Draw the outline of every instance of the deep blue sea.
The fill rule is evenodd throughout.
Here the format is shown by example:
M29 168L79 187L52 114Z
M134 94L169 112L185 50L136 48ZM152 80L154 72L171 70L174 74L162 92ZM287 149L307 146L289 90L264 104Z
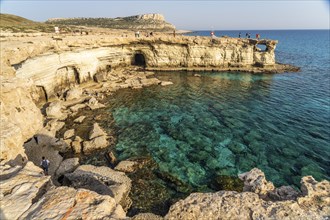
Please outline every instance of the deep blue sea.
M119 91L109 99L108 111L112 113L115 122L114 126L118 137L116 150L120 159L150 155L159 166L160 171L188 185L197 191L206 188L213 178L224 175L233 176L257 167L264 171L267 178L277 185L293 185L298 187L302 176L311 175L318 180L330 178L330 49L329 30L276 30L272 31L249 31L253 38L257 32L263 38L279 40L276 50L276 62L292 64L301 67L301 72L277 74L256 74L233 72L203 72L201 77L194 77L193 73L179 72L156 73L156 77L162 80L171 80L174 84L166 87L154 86L137 90L126 89ZM215 35L237 37L240 31L216 31ZM188 34L209 36L210 31L201 31ZM241 31L244 38L247 31Z

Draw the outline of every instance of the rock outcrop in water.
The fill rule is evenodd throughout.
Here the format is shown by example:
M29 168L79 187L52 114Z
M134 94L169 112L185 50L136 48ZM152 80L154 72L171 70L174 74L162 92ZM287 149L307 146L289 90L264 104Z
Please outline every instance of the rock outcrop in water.
M322 219L328 217L330 213L330 183L327 181L317 182L310 176L303 177L301 181L301 187L302 195L298 196L298 192L289 187L291 189L286 191L287 187L275 189L274 185L266 180L263 172L256 168L240 176L244 181L244 192L240 193L232 191L221 191L214 193L194 193L188 196L187 198L176 203L171 207L169 212L164 219L172 220L183 219L197 220L222 219L305 219ZM264 196L282 192L281 198L273 199Z

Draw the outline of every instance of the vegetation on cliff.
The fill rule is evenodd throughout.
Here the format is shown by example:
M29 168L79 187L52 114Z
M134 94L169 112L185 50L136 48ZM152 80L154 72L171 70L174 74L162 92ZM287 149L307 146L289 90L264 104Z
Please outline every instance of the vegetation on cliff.
M45 22L49 24L64 25L89 26L93 27L110 28L116 29L139 30L147 30L168 31L175 30L175 26L165 21L163 15L153 14L148 15L132 16L127 17L109 18L68 18L50 19Z

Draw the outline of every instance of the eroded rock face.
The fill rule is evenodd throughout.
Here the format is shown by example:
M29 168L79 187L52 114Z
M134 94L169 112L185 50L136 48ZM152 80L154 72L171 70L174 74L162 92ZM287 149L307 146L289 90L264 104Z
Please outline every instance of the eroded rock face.
M112 170L111 168L105 167L97 167L90 165L80 165L74 172L65 175L66 180L64 180L67 184L72 186L76 188L83 188L91 190L96 192L102 195L108 195L114 198L117 203L121 204L126 211L130 205L130 200L128 194L131 188L131 181L124 173Z
M244 186L243 191L253 192L260 195L263 199L264 198L268 195L267 194L269 191L273 191L275 188L272 182L268 182L265 177L265 174L260 170L256 168L255 168L250 171L239 175L239 178L244 181Z
M18 219L25 211L29 209L33 202L47 187L50 182L50 176L44 176L41 168L37 167L32 162L28 162L24 167L18 166L12 167L8 165L0 166L1 172L0 191L0 195L1 219Z
M222 219L305 219L324 219L329 216L330 210L330 185L329 181L316 182L311 176L303 177L301 187L303 194L301 195L290 187L281 187L276 189L271 182L266 180L263 172L256 168L239 176L244 180L244 188L245 192L240 193L231 191L221 191L214 193L194 193L188 196L187 198L176 203L171 207L169 212L164 219L199 219L203 220Z
M50 161L49 170L49 175L54 175L56 171L63 159L61 155L60 157L59 151L55 149L54 145L56 145L58 139L51 137L43 135L40 135L35 138L33 138L28 142L24 144L24 147L29 160L33 162L36 166L39 166L43 156Z
M53 189L49 191L36 203L27 210L19 219L31 219L35 220L44 219L104 219L108 218L111 219L123 219L126 217L124 212L121 206L116 204L115 200L109 196L104 195L100 195L92 191L84 189L77 189L66 187L59 187Z
M22 80L14 78L10 79L0 76L1 85L0 102L0 131L0 158L1 164L11 161L14 164L22 164L26 162L26 155L22 146L24 142L35 134L38 130L42 128L43 117L40 111L32 100L30 92L30 87L32 86L32 82L27 80Z
M136 56L144 58L146 68L150 70L154 69L167 70L175 69L200 70L206 69L225 70L239 70L248 71L259 65L259 70L270 71L275 69L275 55L274 51L276 47L277 41L267 40L262 40L258 41L251 39L221 38L211 39L208 37L170 37L166 36L143 38L102 38L98 36L90 36L85 38L77 39L66 38L61 41L61 47L52 41L46 41L41 45L36 43L32 46L35 50L31 53L25 52L31 49L31 45L20 45L18 56L14 59L10 59L9 66L24 61L16 71L17 78L32 79L37 87L47 94L45 96L49 98L58 94L63 94L67 89L76 85L93 79L97 76L104 72L108 76L102 77L97 81L102 81L106 78L112 78L107 71L108 67L130 66L133 64L138 65ZM4 46L2 57L5 61L13 54L12 48ZM267 51L260 51L256 50L256 44L262 44L267 46ZM139 82L130 82L126 84L129 86L140 88ZM68 99L74 98L80 94L76 91L71 93L73 96L69 95Z

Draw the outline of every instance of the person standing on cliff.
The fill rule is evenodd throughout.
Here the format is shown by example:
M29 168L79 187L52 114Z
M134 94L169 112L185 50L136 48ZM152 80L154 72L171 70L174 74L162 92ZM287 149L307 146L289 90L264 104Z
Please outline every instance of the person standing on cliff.
M256 34L256 39L259 40L260 38L260 34Z
M173 34L173 36L176 37L176 31L174 29Z
M45 175L48 175L48 171L49 165L50 164L49 160L47 160L43 155L42 160L40 164L40 165L43 170Z
M241 38L241 32L239 32L239 38Z

